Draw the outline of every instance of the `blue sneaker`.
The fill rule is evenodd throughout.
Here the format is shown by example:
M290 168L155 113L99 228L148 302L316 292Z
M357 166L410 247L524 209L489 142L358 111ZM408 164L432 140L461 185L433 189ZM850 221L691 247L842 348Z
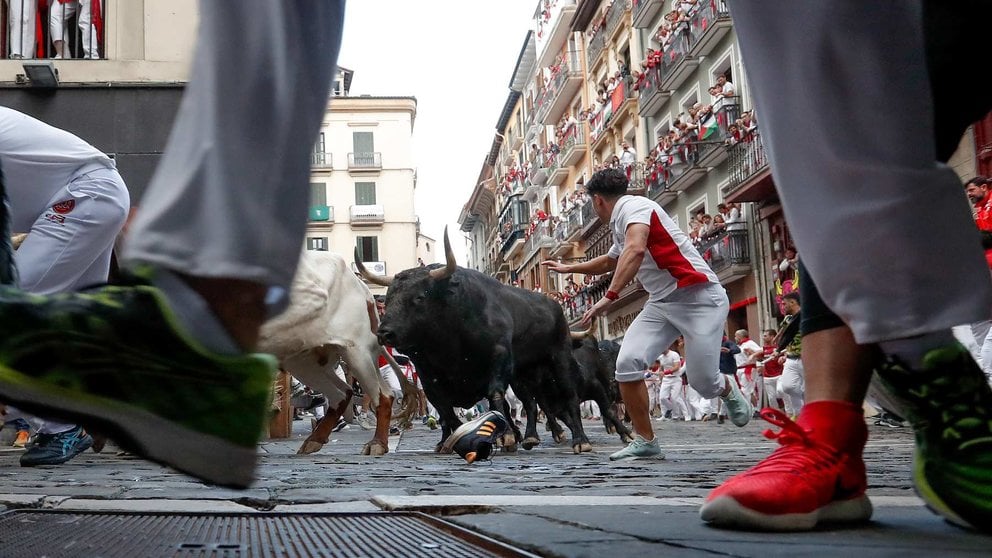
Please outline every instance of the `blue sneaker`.
M21 456L20 461L21 466L28 467L43 465L55 465L62 464L88 449L93 445L93 438L78 426L73 429L64 432L53 434L38 434L35 443Z
M639 435L635 434L634 439L628 446L610 455L609 458L612 461L627 461L641 459L664 459L664 454L661 452L659 443L656 436L652 441L648 441Z
M444 450L456 452L469 463L487 459L490 455L497 439L509 429L509 424L501 413L494 411L488 411L473 421L463 424L457 429L443 442Z

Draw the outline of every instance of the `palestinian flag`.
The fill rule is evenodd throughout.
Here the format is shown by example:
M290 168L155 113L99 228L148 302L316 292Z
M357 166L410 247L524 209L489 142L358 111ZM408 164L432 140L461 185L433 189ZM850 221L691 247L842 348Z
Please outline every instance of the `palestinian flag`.
M698 136L699 140L706 140L714 137L718 130L718 121L711 112L704 121L700 123L699 133Z

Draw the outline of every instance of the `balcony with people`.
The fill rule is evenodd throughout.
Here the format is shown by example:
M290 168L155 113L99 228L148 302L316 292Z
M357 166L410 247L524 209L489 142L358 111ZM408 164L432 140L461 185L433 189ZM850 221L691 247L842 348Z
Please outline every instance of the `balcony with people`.
M729 149L729 182L724 191L725 199L736 202L763 201L774 195L775 192L766 152L762 142L758 124L752 112L746 110L734 125L731 137L728 141Z
M539 102L538 119L543 125L553 125L559 120L579 91L584 80L577 51L570 51L561 54L551 66L542 69L546 86Z
M661 78L660 87L664 90L676 90L695 71L699 64L699 59L689 54L692 39L688 12L678 7L665 15L664 20L655 35L655 40L660 43L660 59L658 63L661 69Z
M690 223L689 237L703 258L722 282L727 283L751 274L750 242L746 225L738 203L728 202L720 204L718 213L712 216L699 212Z
M526 262L533 258L541 249L554 247L554 243L552 223L552 218L545 212L541 209L536 209L534 213L525 236L523 251L524 256L522 261Z
M645 29L650 27L662 9L664 4L664 0L632 0L632 19L633 27L639 29Z
M636 93L628 83L631 78L624 76L619 70L609 77L602 80L597 87L597 96L589 116L591 130L590 139L594 152L601 147L600 141L607 136L606 131L616 124L631 100L636 101Z
M569 167L578 163L587 151L586 135L588 131L588 121L582 119L580 114L580 118L576 119L574 116L568 115L563 124L556 128L556 136L561 147L561 153L559 157L561 166L565 167Z
M640 71L634 71L632 76L633 88L637 93L639 112L642 117L649 118L656 116L671 97L672 91L661 87L662 79L662 74L660 62L662 52L648 49L646 60L642 62Z
M570 36L570 29L576 10L576 0L540 0L535 15L536 26L535 39L535 46L537 53L537 65L542 66L549 65L558 51L560 51Z
M690 15L690 39L689 56L695 58L707 56L720 41L732 28L730 13L725 0L699 0L695 8Z
M107 10L106 0L76 0L51 2L34 0L5 0L0 6L0 19L7 24L2 35L6 39L0 48L0 58L12 60L41 59L69 60L74 59L99 60L106 57L105 47L106 41L105 17Z
M605 27L606 18L604 13L596 17L585 34L587 41L587 46L586 51L587 55L586 62L590 69L595 68L606 49L607 39Z

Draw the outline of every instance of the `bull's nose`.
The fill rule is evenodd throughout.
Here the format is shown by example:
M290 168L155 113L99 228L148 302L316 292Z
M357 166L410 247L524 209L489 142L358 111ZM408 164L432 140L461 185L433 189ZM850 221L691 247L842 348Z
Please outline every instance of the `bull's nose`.
M393 345L395 342L395 336L394 332L389 329L381 326L378 330L377 337L380 344L385 345Z

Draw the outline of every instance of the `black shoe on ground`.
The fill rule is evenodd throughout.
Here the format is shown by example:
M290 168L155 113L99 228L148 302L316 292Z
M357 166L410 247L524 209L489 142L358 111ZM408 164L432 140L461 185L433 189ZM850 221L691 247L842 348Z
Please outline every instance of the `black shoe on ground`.
M93 438L78 426L69 431L53 434L38 434L36 442L20 457L20 465L27 467L42 465L55 465L62 464L88 449L93 445Z
M348 427L348 423L342 415L338 421L334 428L331 430L334 432L338 432Z
M489 411L472 421L462 425L457 429L445 440L443 445L444 449L456 452L469 463L487 459L492 452L496 440L508 430L509 424L501 413L494 411Z
M717 419L717 423L719 424L723 424L725 421L725 416L723 415L718 415Z

